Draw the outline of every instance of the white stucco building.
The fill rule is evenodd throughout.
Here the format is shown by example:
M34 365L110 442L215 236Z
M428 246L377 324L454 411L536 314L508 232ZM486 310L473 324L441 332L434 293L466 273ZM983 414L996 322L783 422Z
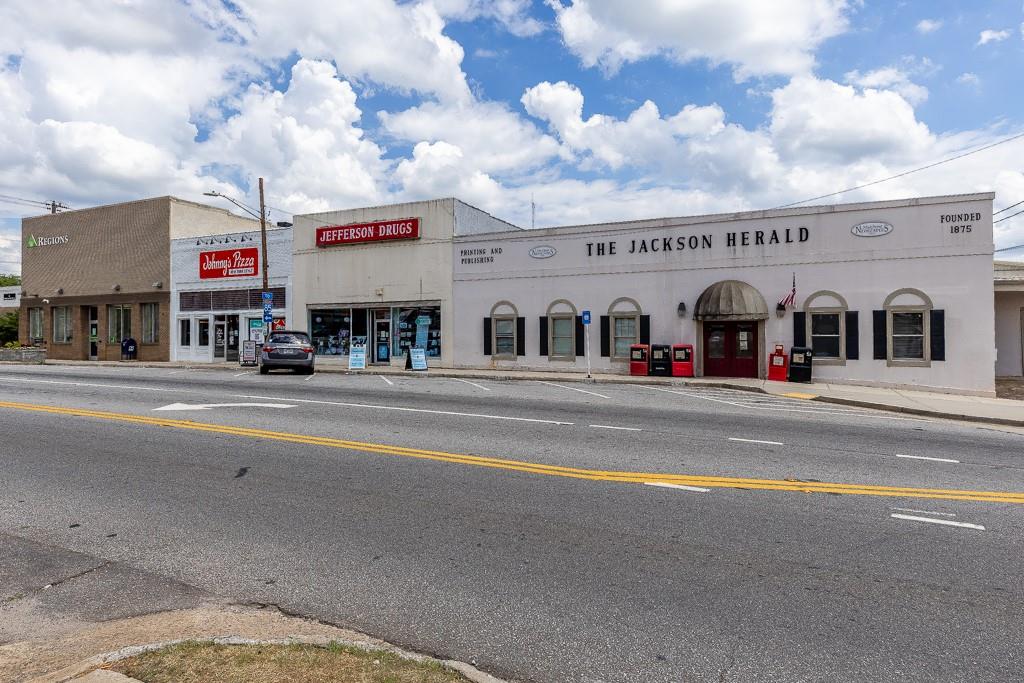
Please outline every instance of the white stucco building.
M624 222L461 237L454 242L455 365L470 367L515 367L584 371L581 312L591 310L592 366L599 371L626 372L632 343L693 343L697 375L765 377L767 355L775 343L814 346L814 378L830 381L988 393L994 392L991 193ZM796 306L779 312L776 304L790 292L796 278Z
M262 294L262 262L261 239L258 221L247 221L251 229L241 232L176 239L171 241L171 327L170 354L172 360L204 362L238 362L241 341L252 339L262 343L263 319ZM291 323L292 228L274 228L267 231L268 275L272 301L273 327L287 328Z
M1000 377L1021 377L1024 373L1024 262L996 261L994 272L995 298L995 341L997 352L995 374Z
M429 366L453 365L455 351L452 266L453 243L455 236L520 229L456 199L443 199L294 216L294 312L298 327L309 330L320 361L346 363L352 344L365 345L368 364L403 364L407 348L414 345L424 348Z

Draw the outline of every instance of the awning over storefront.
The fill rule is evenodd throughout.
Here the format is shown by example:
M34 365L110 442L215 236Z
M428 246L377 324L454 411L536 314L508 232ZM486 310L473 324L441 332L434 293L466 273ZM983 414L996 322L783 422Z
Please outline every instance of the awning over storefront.
M757 289L744 282L735 280L726 280L715 283L704 290L698 298L694 308L694 319L714 321L742 321L763 320L769 318L769 311L764 299Z

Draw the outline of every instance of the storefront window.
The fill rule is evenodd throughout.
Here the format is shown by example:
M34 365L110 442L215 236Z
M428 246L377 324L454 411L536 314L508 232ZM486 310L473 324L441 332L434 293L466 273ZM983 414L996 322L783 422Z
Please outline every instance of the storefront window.
M201 318L197 320L197 346L202 347L209 347L210 343L210 322L208 318Z
M52 308L53 330L53 341L56 343L70 343L72 336L72 319L70 307L63 306Z
M30 339L33 343L43 340L43 308L31 308L29 311L29 335Z
M149 344L154 344L159 342L159 304L155 303L145 303L141 305L142 323L143 327L142 332L142 343Z
M575 357L574 338L574 330L575 316L551 316L551 357L561 357L573 359Z
M441 322L440 307L434 306L412 308L395 308L392 312L393 329L392 334L392 354L396 356L403 356L407 353L408 349L413 347L425 349L426 357L441 357Z
M191 333L192 327L190 319L179 319L179 345L183 347L191 347Z
M919 360L924 359L924 314L920 312L892 312L892 359L897 360Z
M131 309L130 305L108 305L108 342L112 344L120 344L122 340L131 337Z
M837 359L841 357L841 325L839 313L811 313L811 335L812 347L815 359L824 358Z
M311 310L311 335L315 351L319 355L348 355L351 341L352 323L352 311L347 309L339 310ZM365 311L356 311L357 314L361 314L365 317Z

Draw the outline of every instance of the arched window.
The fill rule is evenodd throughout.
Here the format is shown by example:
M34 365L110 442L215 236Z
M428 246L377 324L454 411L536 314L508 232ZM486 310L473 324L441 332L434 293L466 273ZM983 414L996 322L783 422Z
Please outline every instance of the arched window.
M642 311L640 305L633 299L626 297L619 297L609 307L611 359L628 359L631 345L640 343L640 332Z
M577 309L572 303L564 299L559 299L549 305L546 312L547 318L548 337L547 341L549 360L575 361L576 355L576 323Z
M934 307L930 297L922 291L912 288L905 288L893 292L885 300L883 305L886 327L886 359L890 365L929 366L932 359L931 314Z
M804 303L806 339L810 341L815 363L830 364L844 364L847 358L847 316L848 306L846 300L835 291L821 290L809 296Z
M507 301L500 301L493 306L490 313L492 336L492 358L499 360L507 359L515 360L517 356L518 341L517 308L511 303Z

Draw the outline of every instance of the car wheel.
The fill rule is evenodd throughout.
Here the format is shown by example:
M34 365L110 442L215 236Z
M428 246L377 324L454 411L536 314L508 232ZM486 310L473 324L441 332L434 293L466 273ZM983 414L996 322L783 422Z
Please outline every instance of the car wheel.
M261 365L259 371L261 375L267 375L269 371L269 367L265 366L266 365Z

